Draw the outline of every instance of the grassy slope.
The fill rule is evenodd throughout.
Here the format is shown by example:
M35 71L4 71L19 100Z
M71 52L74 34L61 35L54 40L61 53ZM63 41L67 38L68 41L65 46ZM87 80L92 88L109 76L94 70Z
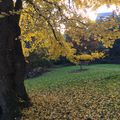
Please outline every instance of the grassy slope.
M32 102L33 102L33 106L29 109L24 109L23 111L23 115L22 120L86 120L91 117L91 120L120 120L120 65L92 65L88 67L87 66L88 70L76 73L71 73L71 71L75 71L79 69L79 66L71 66L53 69L52 71L44 74L44 75L34 79L28 80L25 82Z
M106 87L111 85L117 87L119 87L120 83L120 65L110 65L104 64L106 65L91 65L84 68L88 68L88 70L76 73L73 72L79 69L79 66L71 66L60 68L55 69L50 72L46 73L40 77L29 80L26 81L26 86L29 90L34 89L34 90L39 89L45 89L58 87L78 86L86 84L87 85L91 85L96 84L98 88L99 87L103 87L106 86Z

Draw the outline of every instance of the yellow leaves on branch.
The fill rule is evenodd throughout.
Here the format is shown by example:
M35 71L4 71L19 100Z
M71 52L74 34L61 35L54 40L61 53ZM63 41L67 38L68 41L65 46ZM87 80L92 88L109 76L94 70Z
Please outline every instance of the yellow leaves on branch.
M70 61L76 64L79 64L81 60L82 61L91 61L97 59L102 58L106 55L102 52L94 52L90 54L86 54L74 55L71 57Z
M76 49L72 48L72 44L66 42L63 40L65 39L61 40L62 41L62 45L59 44L55 41L52 43L49 49L49 58L54 60L59 59L60 56L63 56L67 58L68 59L72 59L72 56L76 53Z
M91 53L92 59L97 59L105 57L105 54L102 52L94 52L96 53Z
M99 23L91 23L88 19L84 19L80 16L78 16L78 14L73 13L73 17L64 19L63 20L61 16L65 16L61 13L59 16L58 12L59 13L57 9L58 7L54 5L50 5L49 3L44 4L44 2L40 0L35 0L36 4L38 1L38 4L40 8L39 13L40 11L40 14L36 12L34 8L30 5L23 9L21 17L20 25L22 30L23 46L24 53L27 57L31 52L36 51L43 48L48 52L45 53L48 59L50 59L54 60L59 59L60 56L64 56L72 62L78 64L81 60L84 61L89 61L103 57L104 57L104 53L100 52L95 52L92 48L97 46L97 42L102 42L106 48L108 48L112 46L114 42L112 41L116 39L116 36L120 36L119 27L115 29L113 30L115 31L108 30L119 24L114 20L110 21L106 21ZM78 5L88 6L86 5L101 3L102 5L102 0L98 2L97 0L75 0ZM60 32L60 24L64 25L66 30L65 32L72 38L72 42L69 42L65 41L64 37ZM77 43L77 45L86 48L82 52L77 54L77 48L72 44ZM25 41L32 43L31 47L29 48L25 48ZM49 22L51 23L58 40L56 40L52 30L50 26L49 27ZM61 0L49 0L46 2L58 2ZM90 49L88 45L92 43L96 43L91 47ZM91 53L87 54L90 50L91 49ZM34 37L34 42L32 42L32 41Z
M85 8L84 7L86 8L87 7L91 8L90 7L95 9L100 6L105 4L109 5L113 4L120 5L120 1L118 0L75 0L76 5L79 7Z

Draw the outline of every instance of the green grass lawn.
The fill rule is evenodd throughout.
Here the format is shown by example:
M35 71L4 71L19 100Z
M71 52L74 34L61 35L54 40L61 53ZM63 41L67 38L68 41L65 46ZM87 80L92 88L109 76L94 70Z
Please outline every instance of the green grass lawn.
M120 82L120 65L114 65L107 64L103 65L91 65L83 67L87 70L84 71L76 72L75 71L79 70L80 67L78 66L72 66L62 67L54 69L47 73L46 73L39 77L32 79L27 80L25 83L28 90L35 90L46 89L62 87L79 86L79 87L85 85L90 85L88 86L96 85L96 87L109 87L111 85L112 87L119 88Z
M24 116L22 120L76 120L86 120L90 118L92 120L120 120L120 65L102 64L104 65L93 65L85 66L83 67L87 70L81 71L79 71L80 66L72 66L60 67L52 69L48 72L39 77L32 79L26 80L25 83L27 89L30 97L33 104L33 107L30 108L23 111Z

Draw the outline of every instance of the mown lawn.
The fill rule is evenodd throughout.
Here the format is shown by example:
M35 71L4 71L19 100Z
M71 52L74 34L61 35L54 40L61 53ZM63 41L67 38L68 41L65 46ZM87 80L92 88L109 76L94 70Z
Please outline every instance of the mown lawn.
M31 79L25 81L26 87L27 89L33 105L31 108L23 110L23 116L22 120L120 120L120 65L115 65L106 64L102 65L92 65L83 67L87 70L81 71L79 71L79 66L70 66L57 68L53 69L49 72L48 72L37 78Z

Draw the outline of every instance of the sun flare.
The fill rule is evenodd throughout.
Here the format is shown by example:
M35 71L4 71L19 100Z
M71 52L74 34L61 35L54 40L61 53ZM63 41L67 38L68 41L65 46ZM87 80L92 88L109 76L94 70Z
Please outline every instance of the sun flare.
M95 21L97 17L98 14L101 13L113 12L114 10L118 15L120 12L120 7L113 5L107 6L106 4L100 7L95 11L93 11L90 9L87 10L88 18L89 16L90 20Z

